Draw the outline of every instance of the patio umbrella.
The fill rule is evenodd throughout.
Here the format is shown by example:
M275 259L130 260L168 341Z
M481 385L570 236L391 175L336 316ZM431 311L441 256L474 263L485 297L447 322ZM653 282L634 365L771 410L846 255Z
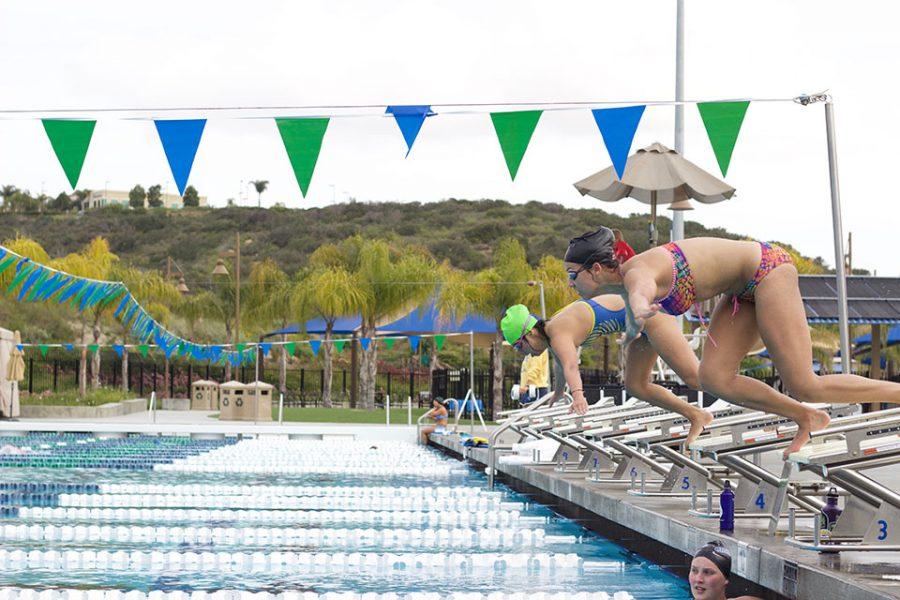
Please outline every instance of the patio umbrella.
M686 159L677 152L657 142L638 151L627 159L623 177L620 181L613 165L574 184L581 195L589 195L602 201L615 202L628 196L651 206L651 219L649 224L650 244L656 246L657 236L655 225L657 205L669 203L672 210L693 210L688 199L693 199L706 204L721 202L734 196L735 189Z
M24 379L25 375L25 367L23 353L19 348L21 344L21 338L19 330L14 332L14 344L10 356L7 377L8 381L20 381Z

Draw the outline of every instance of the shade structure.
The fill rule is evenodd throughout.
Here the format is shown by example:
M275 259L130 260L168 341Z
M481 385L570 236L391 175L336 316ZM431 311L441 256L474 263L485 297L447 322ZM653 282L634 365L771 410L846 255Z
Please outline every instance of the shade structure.
M735 192L734 188L686 159L679 153L659 143L655 143L638 151L628 158L622 179L618 178L615 168L611 166L575 183L576 189L583 195L589 195L602 201L613 202L629 197L651 206L650 238L652 245L656 243L655 219L657 205L678 203L675 207L681 210L687 209L686 200L693 199L705 204L717 203L731 198Z

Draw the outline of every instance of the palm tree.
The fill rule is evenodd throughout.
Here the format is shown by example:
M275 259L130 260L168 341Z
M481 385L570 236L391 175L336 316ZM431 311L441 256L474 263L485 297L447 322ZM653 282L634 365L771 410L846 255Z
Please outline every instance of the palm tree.
M269 182L266 180L255 180L250 182L254 187L258 194L258 208L262 207L261 206L261 195L267 188Z
M247 314L251 323L266 329L274 325L283 328L287 326L292 316L293 311L291 293L293 285L289 278L277 265L274 260L268 258L261 262L254 263L251 269L249 285L249 298ZM279 389L282 394L286 393L287 350L283 344L280 349L279 372ZM287 336L283 334L281 338L282 343L287 341Z
M77 276L99 280L110 280L113 269L119 259L110 249L108 241L98 235L79 253L73 253L55 262L55 266L61 270ZM99 344L102 334L102 320L105 315L112 312L115 308L115 303L101 303L93 307L88 315L82 319L82 343L85 343L84 329L87 325L86 318L90 323L90 328L93 344ZM96 351L91 359L92 381L92 388L97 390L100 386L100 373L101 359L100 352ZM87 361L87 349L85 345L82 352L81 370L79 382L80 387L79 391L82 396L86 393Z
M137 301L152 315L158 316L164 320L168 320L171 314L172 308L180 306L181 298L177 288L155 271L147 272L131 267L115 267L112 274L115 279L124 282ZM129 353L124 349L122 356L122 390L128 393L129 369ZM121 324L122 334L122 346L127 345L130 331L128 326ZM168 359L166 359L166 374L165 381L168 382ZM168 383L164 386L168 389Z
M10 198L14 195L19 191L17 187L13 185L5 185L0 188L0 196L2 196L3 202L3 209L9 210L8 202Z
M502 239L493 255L493 266L475 274L466 282L462 273L454 272L445 280L438 298L438 306L442 313L472 312L496 320L497 332L491 346L493 391L492 402L494 414L498 414L502 409L503 395L503 339L500 329L500 321L508 307L524 301L529 291L527 283L534 274L527 262L525 252L519 242L512 238ZM545 268L553 268L548 262Z
M323 355L323 378L322 401L325 408L332 408L333 349L331 341L335 322L338 318L358 314L360 307L368 301L364 291L360 288L354 275L344 266L335 263L341 252L335 245L327 244L318 248L310 258L310 269L298 275L292 289L292 306L295 317L302 322L311 317L321 318L325 323L324 342L321 347Z
M421 305L434 293L438 282L438 269L434 260L426 250L406 245L392 245L385 240L369 240L356 236L344 242L345 254L355 259L355 278L366 298L361 308L361 337L373 340L368 349L363 349L360 362L360 389L363 408L374 409L375 389L377 370L377 346L374 342L377 324Z

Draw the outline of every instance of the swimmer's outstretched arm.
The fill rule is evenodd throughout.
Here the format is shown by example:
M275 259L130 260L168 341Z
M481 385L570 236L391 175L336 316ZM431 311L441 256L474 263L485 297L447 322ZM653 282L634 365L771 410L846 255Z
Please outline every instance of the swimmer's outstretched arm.
M564 381L569 385L569 391L573 398L572 411L584 415L588 407L585 397L579 369L577 349L570 335L561 333L553 336L551 344L555 358L561 364L564 376ZM561 384L561 379L557 378L555 392Z
M656 290L656 282L648 269L637 266L628 269L623 278L623 282L626 290L624 295L626 312L626 331L625 346L639 336L643 329L644 322L655 315L660 310L660 306L655 302Z

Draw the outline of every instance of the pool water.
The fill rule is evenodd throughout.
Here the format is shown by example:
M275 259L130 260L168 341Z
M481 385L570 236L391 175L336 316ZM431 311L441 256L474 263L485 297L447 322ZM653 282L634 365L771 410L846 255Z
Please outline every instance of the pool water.
M26 453L0 457L0 584L9 600L30 596L29 589L68 591L42 593L41 598L78 598L79 590L110 597L129 592L176 598L224 590L300 597L433 599L464 593L494 598L538 598L541 593L557 598L677 599L691 598L685 581L502 485L488 493L483 475L433 450L397 442L319 442L278 439L197 441L186 438L140 436L104 441L86 436L0 438L0 447L10 444Z

